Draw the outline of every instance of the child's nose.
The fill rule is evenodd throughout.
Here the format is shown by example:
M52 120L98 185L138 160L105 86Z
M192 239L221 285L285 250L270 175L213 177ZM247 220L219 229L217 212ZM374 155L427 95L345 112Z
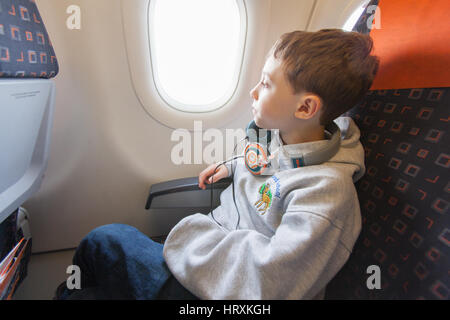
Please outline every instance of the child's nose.
M250 92L251 98L253 98L255 100L259 99L258 98L257 89L256 91L257 87L257 86L253 88Z

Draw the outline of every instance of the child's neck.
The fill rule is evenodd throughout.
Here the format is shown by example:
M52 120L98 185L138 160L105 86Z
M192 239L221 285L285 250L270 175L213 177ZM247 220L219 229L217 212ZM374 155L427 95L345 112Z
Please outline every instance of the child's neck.
M308 128L305 130L298 130L284 131L280 129L279 134L281 139L284 144L295 144L316 141L323 140L325 139L324 126L319 126L314 129Z

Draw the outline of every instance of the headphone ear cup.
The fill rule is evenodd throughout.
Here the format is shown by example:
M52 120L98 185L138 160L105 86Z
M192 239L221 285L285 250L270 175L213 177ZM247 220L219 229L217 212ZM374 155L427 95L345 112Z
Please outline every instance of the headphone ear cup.
M249 142L245 149L244 155L245 165L248 170L254 175L261 175L265 170L267 168L269 163L267 153L263 145L259 143L255 142Z

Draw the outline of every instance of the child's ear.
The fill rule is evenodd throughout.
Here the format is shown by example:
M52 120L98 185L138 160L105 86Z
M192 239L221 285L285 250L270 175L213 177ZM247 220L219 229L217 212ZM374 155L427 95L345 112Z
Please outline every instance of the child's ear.
M321 110L323 105L321 98L317 95L312 93L303 93L299 98L296 111L295 113L295 117L301 119L310 119L317 115L319 116Z

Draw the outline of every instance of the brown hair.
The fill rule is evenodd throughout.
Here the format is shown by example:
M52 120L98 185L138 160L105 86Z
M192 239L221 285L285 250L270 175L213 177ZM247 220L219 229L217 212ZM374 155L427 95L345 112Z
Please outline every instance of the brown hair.
M285 74L295 94L305 91L317 94L323 102L323 110L320 120L321 125L326 125L350 109L362 99L371 86L379 65L379 58L370 54L373 47L373 42L370 36L354 32L348 32L338 29L324 29L316 32L295 31L283 34L270 50L268 57L272 54L274 58L281 59Z

